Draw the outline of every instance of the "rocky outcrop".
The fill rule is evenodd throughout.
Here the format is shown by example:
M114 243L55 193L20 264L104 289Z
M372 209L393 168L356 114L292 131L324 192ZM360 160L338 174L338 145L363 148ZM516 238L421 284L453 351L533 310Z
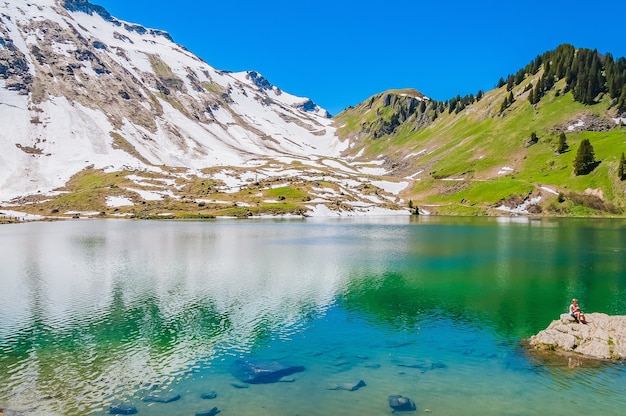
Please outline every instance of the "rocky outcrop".
M602 360L626 360L626 316L611 316L601 313L586 314L586 324L577 323L569 314L561 314L560 319L552 322L546 329L531 337L528 344L533 348L540 351L555 351L570 354L575 354Z

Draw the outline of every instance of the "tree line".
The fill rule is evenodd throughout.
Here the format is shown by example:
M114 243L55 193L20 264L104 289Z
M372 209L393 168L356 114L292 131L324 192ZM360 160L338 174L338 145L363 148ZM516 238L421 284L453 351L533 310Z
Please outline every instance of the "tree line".
M577 48L569 44L561 44L556 49L539 55L523 68L519 69L516 73L501 77L496 85L497 89L505 86L509 92L501 106L501 113L514 102L512 91L515 86L519 85L529 76L536 75L543 67L543 73L534 86L531 84L527 87L530 91L528 99L531 104L535 104L562 79L566 79L566 86L563 93L572 92L575 101L588 105L596 104L601 93L607 93L613 101L613 104L619 113L626 113L626 57L614 58L612 54L608 53L604 55L598 53L597 49ZM458 113L462 111L468 106L482 99L484 92L480 90L475 94L470 94L463 96L458 95L442 102L432 100L428 109L431 113L431 120L436 119L439 113Z
M559 80L566 79L566 85L564 93L571 91L575 101L588 105L596 104L601 93L608 94L619 112L626 112L626 58L622 57L616 59L609 53L602 55L598 53L597 49L577 48L569 44L562 44L552 51L539 55L526 66L517 72L499 80L497 85L498 89L506 84L508 92L515 86L520 84L527 76L537 74L543 66L544 70L536 85L531 87L528 100L532 104L536 104Z

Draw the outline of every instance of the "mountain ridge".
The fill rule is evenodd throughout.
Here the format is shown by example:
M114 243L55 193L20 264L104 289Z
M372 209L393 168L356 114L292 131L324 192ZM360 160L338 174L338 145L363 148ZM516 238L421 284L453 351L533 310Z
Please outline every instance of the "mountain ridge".
M292 95L273 85L256 71L232 72L215 69L159 31L116 19L102 8L83 0L34 0L28 3L5 3L0 6L0 122L12 127L0 133L0 162L4 168L0 173L0 199L5 207L17 207L33 213L67 215L78 211L120 216L151 216L173 212L202 217L265 215L369 215L373 213L407 213L393 191L404 182L372 176L371 172L382 173L376 162L351 165L339 157L349 143L338 140L328 113L308 98ZM380 195L361 191L364 186Z
M91 215L151 218L284 215L407 215L411 213L487 215L622 215L625 204L623 182L614 180L620 150L624 150L625 136L618 123L624 79L620 78L624 60L603 57L602 65L612 61L614 66L606 70L607 90L583 89L579 78L551 75L550 63L555 51L541 55L493 90L438 102L411 88L382 92L332 118L309 98L293 96L276 87L256 71L233 72L217 70L177 43L165 32L118 20L101 7L84 0L35 0L24 5L0 4L0 121L12 129L0 132L0 163L0 200L6 211L14 209L44 216ZM598 158L597 169L581 177L570 174L579 142L591 136ZM556 157L554 153L559 132L566 132L570 150ZM590 64L576 74L598 74L594 54L585 53ZM592 126L611 137L594 138ZM564 46L562 57L575 59ZM580 104L581 97L594 103Z

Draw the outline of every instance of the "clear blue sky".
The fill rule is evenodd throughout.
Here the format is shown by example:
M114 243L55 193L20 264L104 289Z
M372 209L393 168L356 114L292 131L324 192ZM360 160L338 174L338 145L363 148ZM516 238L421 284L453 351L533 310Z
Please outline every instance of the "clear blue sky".
M234 71L257 70L273 84L292 94L308 97L334 114L389 88L414 88L435 99L443 101L458 94L464 95L492 89L500 78L523 67L538 55L566 43L612 53L615 57L626 56L626 37L623 32L625 5L623 1L514 1L510 2L474 1L401 0L385 2L364 0L269 1L229 0L89 0L105 7L112 15L122 20L168 31L176 41L217 69Z

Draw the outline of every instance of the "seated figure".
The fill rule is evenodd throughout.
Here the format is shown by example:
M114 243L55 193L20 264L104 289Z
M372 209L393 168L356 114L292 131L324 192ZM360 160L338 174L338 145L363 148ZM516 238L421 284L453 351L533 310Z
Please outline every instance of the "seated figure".
M572 317L579 323L586 323L585 315L584 314L579 307L577 299L573 298L572 301L571 305L569 307L569 312Z

